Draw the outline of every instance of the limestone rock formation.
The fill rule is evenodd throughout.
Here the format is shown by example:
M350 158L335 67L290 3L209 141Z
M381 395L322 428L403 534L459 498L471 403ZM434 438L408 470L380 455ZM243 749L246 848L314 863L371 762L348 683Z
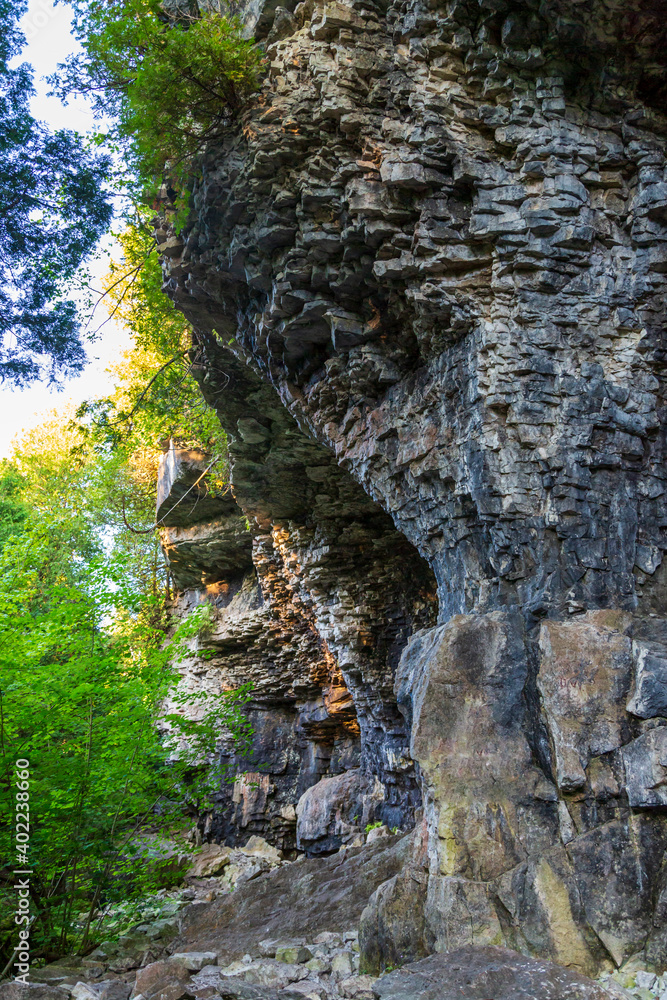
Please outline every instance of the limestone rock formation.
M183 608L208 599L219 617L209 643L215 657L191 668L186 683L227 687L254 682L255 764L206 820L205 836L233 843L256 832L285 850L332 851L376 820L406 830L423 816L424 846L375 893L362 922L362 955L372 967L469 944L504 945L593 974L640 954L655 967L666 963L667 679L665 316L667 257L665 3L640 0L305 0L289 8L252 0L242 15L266 46L267 76L260 93L200 160L193 182L190 219L178 240L163 226L165 288L191 323L201 389L229 435L234 501L163 529ZM416 915L407 934L393 916L409 898ZM175 462L164 473L163 505L178 478ZM183 493L192 486L193 458L182 458ZM352 811L345 797L352 788L361 805Z
M598 984L559 966L530 959L504 948L488 947L464 947L444 955L435 955L382 978L375 987L374 996L380 1000L484 1000L492 995L495 1000L564 1000L608 1000L610 994Z

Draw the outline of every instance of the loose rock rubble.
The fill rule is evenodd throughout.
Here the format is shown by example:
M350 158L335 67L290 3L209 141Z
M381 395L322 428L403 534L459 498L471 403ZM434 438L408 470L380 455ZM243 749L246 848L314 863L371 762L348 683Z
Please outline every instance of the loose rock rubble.
M33 980L67 988L78 982L85 971L86 978L96 982L96 990L106 975L133 977L133 970L169 957L170 945L180 929L179 913L186 907L209 903L219 896L231 893L235 888L287 863L279 851L255 835L249 839L243 848L233 849L214 844L206 845L194 855L183 885L175 889L161 891L145 899L139 907L119 905L109 907L103 914L103 928L114 935L97 946L86 958L71 958L34 971ZM194 963L200 962L199 968L216 958L208 953L197 954L193 952L181 960L189 970L196 971ZM113 996L103 995L98 1000L126 1000ZM84 994L76 1000L93 1000Z
M410 848L410 837L377 837L369 846L348 849L330 858L286 862L277 850L254 835L241 850L210 845L194 855L186 885L146 900L141 913L143 921L130 927L114 941L103 942L87 958L71 957L32 971L33 992L42 985L62 1000L127 1000L130 996L147 1000L231 997L271 1000L278 995L284 1000L296 997L343 998L370 998L374 976L360 975L359 917L373 890L400 869ZM233 890L226 886L224 874L232 864L250 875L237 878ZM311 927L309 936L294 930ZM266 863L259 872L256 867L258 860ZM120 921L118 912L110 916Z
M263 956L254 958L249 954L240 960L220 966L216 952L178 952L157 961L151 961L152 953L144 953L141 967L135 973L119 967L131 962L131 957L113 961L107 967L102 961L74 959L37 970L32 978L57 988L60 995L76 1000L177 1000L192 998L199 1000L220 996L240 983L263 987L287 1000L295 994L310 1000L327 1000L331 998L372 998L372 987L376 977L359 975L358 930L341 932L322 932L313 939L261 941L257 945ZM121 973L109 980L109 972Z
M637 962L630 962L623 968L612 974L601 977L600 982L618 1000L655 1000L667 1000L667 973L660 975L646 969L636 968Z

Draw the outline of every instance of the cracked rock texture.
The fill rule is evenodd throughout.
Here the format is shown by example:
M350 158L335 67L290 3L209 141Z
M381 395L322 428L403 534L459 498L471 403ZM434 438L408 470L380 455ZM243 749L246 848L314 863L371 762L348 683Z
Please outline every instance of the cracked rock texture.
M193 325L202 390L229 435L235 504L163 529L183 608L207 598L217 610L212 659L191 670L188 682L227 686L253 681L257 772L238 783L207 821L206 834L231 841L258 832L283 848L329 853L373 820L422 831L406 868L376 890L361 920L362 960L370 971L467 944L509 947L595 975L639 954L649 967L667 963L667 792L667 608L664 330L667 263L665 8L664 0L306 0L287 9L252 0L243 17L267 48L267 80L234 125L202 155L193 180L190 218L180 238L159 227L167 291ZM179 477L165 460L163 502ZM184 484L193 460L182 457Z

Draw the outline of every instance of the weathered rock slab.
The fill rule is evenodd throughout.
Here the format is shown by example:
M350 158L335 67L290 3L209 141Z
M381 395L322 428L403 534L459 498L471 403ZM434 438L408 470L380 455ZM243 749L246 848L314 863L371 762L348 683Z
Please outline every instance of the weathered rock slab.
M651 808L667 806L667 727L660 726L641 736L624 746L621 751L627 777L627 792L630 805L636 808Z
M436 954L382 977L374 986L374 996L379 1000L497 1000L609 1000L609 995L598 983L558 965L533 959L501 947L473 947L459 949L445 954Z
M352 848L324 859L309 859L275 869L240 887L236 891L209 904L190 906L183 911L178 950L183 952L188 946L218 952L218 964L224 965L247 955L260 956L259 942L268 939L280 941L301 937L306 929L310 938L335 928L357 926L362 912L375 888L401 871L410 850L411 838L395 836L381 839L362 848Z
M623 632L630 622L632 616L621 611L590 611L572 621L548 621L542 625L540 637L541 661L537 682L543 701L548 725L555 750L558 785L567 793L582 788L586 781L585 770L591 758L617 749L630 736L625 706L632 675L631 641Z
M0 983L0 1000L63 1000L63 995L62 991L55 987L40 983L25 983L14 980Z

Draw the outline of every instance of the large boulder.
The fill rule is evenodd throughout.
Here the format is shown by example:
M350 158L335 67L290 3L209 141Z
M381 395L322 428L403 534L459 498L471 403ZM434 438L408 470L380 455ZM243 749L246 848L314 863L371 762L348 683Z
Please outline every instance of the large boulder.
M357 769L352 769L336 776L323 778L303 793L297 805L297 846L309 854L330 853L359 834L369 821L369 809L373 804L374 780ZM377 782L379 794L375 797L381 802L384 797L384 789Z

